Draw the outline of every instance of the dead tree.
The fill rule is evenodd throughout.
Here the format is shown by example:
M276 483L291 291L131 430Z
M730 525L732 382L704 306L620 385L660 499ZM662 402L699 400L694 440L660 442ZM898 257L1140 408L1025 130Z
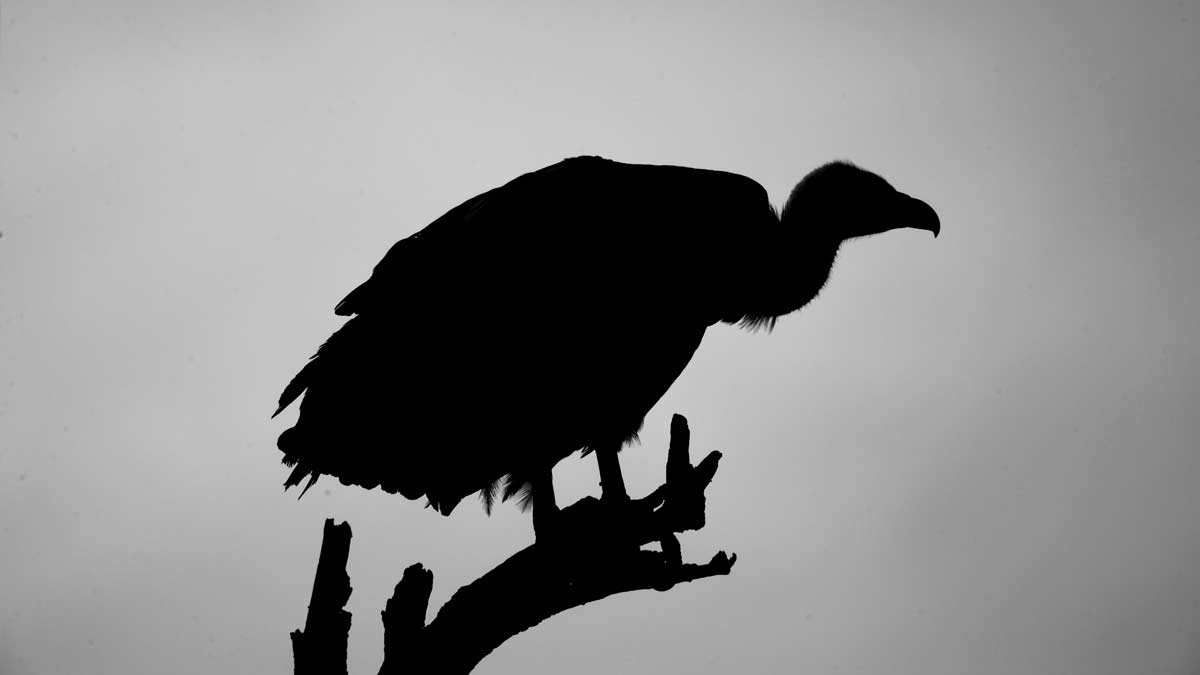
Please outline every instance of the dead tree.
M703 528L705 520L705 490L715 474L721 454L713 450L696 466L689 459L689 431L684 416L673 416L665 482L645 497L616 507L589 496L560 511L553 534L520 551L478 579L455 592L430 623L425 620L434 574L418 563L405 570L382 614L385 632L383 662L379 675L460 675L468 673L504 641L561 612L620 593L649 589L665 591L679 583L729 573L737 558L720 551L706 564L683 564L677 533ZM347 672L346 653L351 616L343 608L351 593L346 569L351 533L348 523L334 525L331 518L325 522L324 536L305 628L291 633L296 675L343 675ZM498 606L515 609L499 614L490 610ZM661 550L642 548L656 542Z

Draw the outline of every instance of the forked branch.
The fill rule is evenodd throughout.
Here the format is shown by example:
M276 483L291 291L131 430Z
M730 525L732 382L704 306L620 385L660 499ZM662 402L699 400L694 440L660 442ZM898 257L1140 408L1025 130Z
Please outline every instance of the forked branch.
M665 482L645 497L616 507L589 496L562 510L553 535L521 550L477 580L457 590L428 625L425 621L433 574L418 563L406 569L382 615L385 631L385 653L380 675L435 675L466 674L504 641L561 612L620 593L648 589L665 591L680 583L729 573L737 558L720 551L704 564L683 564L677 534L704 527L705 490L716 472L721 453L713 451L695 466L689 460L689 430L683 416L673 416ZM350 618L341 608L349 594L348 586L339 606L316 603L323 580L338 578L319 567L304 638L311 638L315 610L345 613L346 633L328 631L318 634L338 643L326 644L328 655L340 655L341 670L312 670L302 667L302 658L328 663L312 651L312 644L293 636L297 673L345 673L345 644ZM328 520L320 562L324 565L333 527L344 527L348 551L349 525L335 526ZM646 550L643 546L656 542L661 550ZM344 575L345 558L340 558Z

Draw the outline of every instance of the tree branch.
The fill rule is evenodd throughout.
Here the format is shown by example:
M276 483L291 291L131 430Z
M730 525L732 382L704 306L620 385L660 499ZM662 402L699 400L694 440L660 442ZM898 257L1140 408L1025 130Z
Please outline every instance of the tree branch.
M291 632L295 675L347 675L347 645L352 616L343 609L352 591L346 569L352 533L348 521L335 526L333 519L325 519L322 544L304 629Z
M427 626L424 622L432 589L432 572L417 564L406 569L382 615L385 630L384 660L379 675L424 674L425 675L467 674L501 643L561 612L620 593L650 589L665 591L679 583L728 574L737 558L719 551L707 564L683 564L677 533L703 528L706 488L718 468L720 452L712 451L697 466L689 458L689 432L685 418L675 414L672 424L665 483L642 499L614 505L589 496L560 511L551 536L523 549L481 577L456 591ZM345 673L345 632L332 638L331 652L340 651L341 669L301 670L300 630L293 633L296 673ZM326 560L325 544L322 553L304 638L310 633ZM348 632L350 615L339 609L349 594L349 579L337 610L345 614L345 627ZM643 546L657 541L662 551L642 549ZM333 521L327 521L325 535L328 544ZM345 544L348 550L349 527L345 526ZM344 578L345 554L339 559Z

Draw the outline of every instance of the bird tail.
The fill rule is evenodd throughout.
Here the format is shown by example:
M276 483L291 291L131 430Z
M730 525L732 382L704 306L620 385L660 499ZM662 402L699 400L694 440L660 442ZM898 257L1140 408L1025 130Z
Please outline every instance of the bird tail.
M317 358L319 353L312 356L310 360L290 381L281 394L277 409L272 415L272 419L277 416L303 393L308 387L316 366L320 362Z
M332 354L340 354L343 360L347 351L353 353L356 340L360 342L364 327L359 316L348 321L325 341L291 380L280 395L277 410L273 413L272 418L278 415L310 387L314 381L323 377L322 371L327 358ZM335 362L340 356L334 356Z
M315 483L322 474L298 453L293 442L295 428L283 431L278 440L278 446L285 454L283 461L285 466L294 467L284 484L284 491L298 484L308 476L308 481L302 490L298 498L302 498Z

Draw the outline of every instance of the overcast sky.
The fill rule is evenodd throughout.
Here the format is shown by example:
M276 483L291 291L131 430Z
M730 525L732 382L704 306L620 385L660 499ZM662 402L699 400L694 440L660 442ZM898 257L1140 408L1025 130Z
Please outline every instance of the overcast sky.
M631 492L642 494L661 480L670 413L689 416L696 452L719 447L727 455L708 494L708 527L683 539L685 558L706 561L717 548L739 553L733 574L658 592L630 593L563 614L502 646L477 673L1192 674L1200 669L1200 12L1195 2L736 2L700 7L649 2L539 3L64 2L8 0L0 15L0 674L290 673L289 631L303 625L324 517L352 522L351 674L376 673L383 652L379 613L404 567L419 560L435 572L433 606L532 540L529 518L506 504L490 519L468 502L447 519L402 498L323 481L302 501L284 492L275 436L294 418L268 420L281 387L340 321L331 310L392 245L468 197L577 153L730 170L759 180L778 204L806 171L833 158L851 159L938 208L944 235L902 230L846 246L824 294L769 334L714 327L688 369L647 419L642 444L621 454ZM598 490L594 461L569 458L556 470L561 502Z

